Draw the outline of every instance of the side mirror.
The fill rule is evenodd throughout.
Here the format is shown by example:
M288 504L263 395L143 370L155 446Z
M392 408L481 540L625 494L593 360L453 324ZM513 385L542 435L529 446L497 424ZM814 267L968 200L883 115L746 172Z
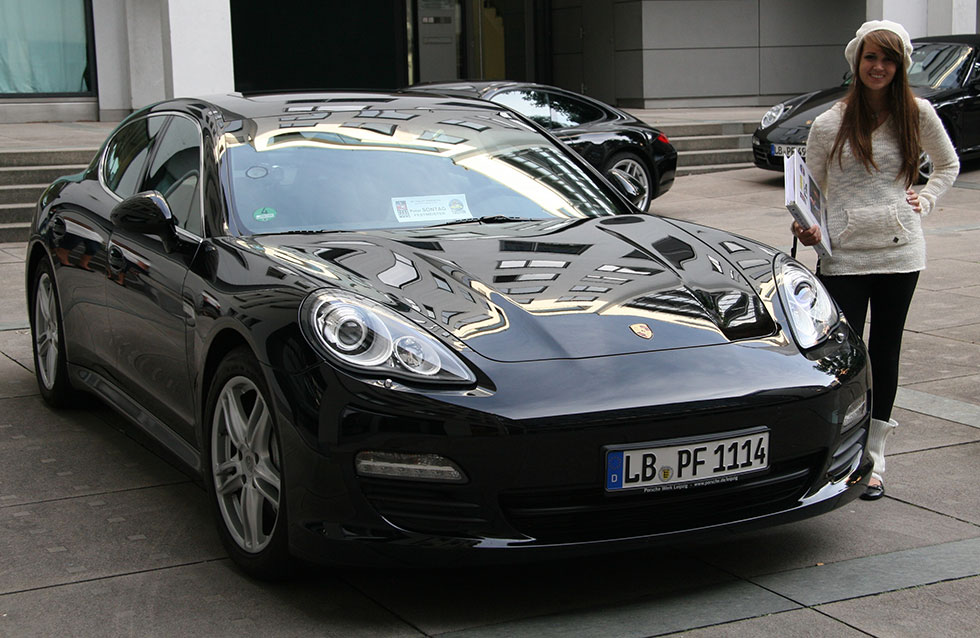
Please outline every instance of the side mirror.
M110 219L113 225L120 230L141 234L156 235L161 238L165 250L169 253L175 250L178 244L178 238L175 224L170 207L162 195L156 191L147 191L131 196L118 203L111 212Z
M631 175L619 169L611 168L606 174L612 184L633 204L637 207L645 198L647 193L645 188L641 182Z

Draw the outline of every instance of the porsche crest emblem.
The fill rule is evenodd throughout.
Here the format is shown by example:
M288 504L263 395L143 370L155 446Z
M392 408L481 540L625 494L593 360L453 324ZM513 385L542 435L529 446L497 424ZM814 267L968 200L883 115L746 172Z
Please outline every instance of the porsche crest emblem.
M639 323L630 325L630 328L634 334L644 339L651 339L653 336L653 332L651 328L646 324L642 323Z

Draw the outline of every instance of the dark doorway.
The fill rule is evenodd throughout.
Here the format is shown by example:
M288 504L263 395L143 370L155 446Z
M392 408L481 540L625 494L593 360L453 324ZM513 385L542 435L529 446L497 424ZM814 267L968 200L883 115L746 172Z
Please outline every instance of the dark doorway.
M235 0L231 5L231 16L236 90L244 92L301 89L394 89L408 84L408 47L406 2L389 0L275 0Z

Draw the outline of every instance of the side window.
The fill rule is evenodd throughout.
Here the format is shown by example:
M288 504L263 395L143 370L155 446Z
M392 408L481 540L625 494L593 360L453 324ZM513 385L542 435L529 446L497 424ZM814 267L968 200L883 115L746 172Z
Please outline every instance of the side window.
M551 118L556 128L571 128L602 119L604 114L600 109L586 102L563 95L557 94L548 94L551 110Z
M156 190L167 200L178 226L201 237L203 228L199 191L201 153L200 148L201 135L196 125L191 121L181 116L173 116L169 124L157 142L154 154L140 191Z
M167 116L151 116L146 118L142 118L127 125L118 132L109 143L102 167L104 181L108 188L121 198L126 198L136 193L139 180L147 158L150 146L167 119Z
M555 128L549 113L548 99L547 95L541 91L531 90L516 90L502 93L491 98L492 101L511 108L546 128Z

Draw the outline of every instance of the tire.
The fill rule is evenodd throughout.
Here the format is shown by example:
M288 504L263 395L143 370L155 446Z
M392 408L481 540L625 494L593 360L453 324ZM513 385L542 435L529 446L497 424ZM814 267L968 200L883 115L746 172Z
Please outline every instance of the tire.
M288 529L283 488L283 467L279 432L271 410L268 390L259 365L249 349L242 347L230 352L217 368L207 399L205 450L205 480L222 542L234 562L249 575L265 580L281 580L291 573L291 560L288 550Z
M621 152L612 156L607 162L603 171L604 175L608 174L610 170L615 168L623 171L635 178L647 189L644 198L638 206L641 211L646 212L654 196L656 184L646 164L639 156L626 152Z
M50 263L45 257L39 264L34 276L30 296L32 345L36 377L40 393L44 401L52 407L61 408L71 407L77 404L81 393L72 387L69 380L61 309L57 286Z

